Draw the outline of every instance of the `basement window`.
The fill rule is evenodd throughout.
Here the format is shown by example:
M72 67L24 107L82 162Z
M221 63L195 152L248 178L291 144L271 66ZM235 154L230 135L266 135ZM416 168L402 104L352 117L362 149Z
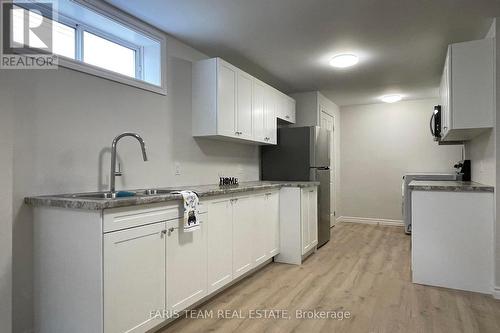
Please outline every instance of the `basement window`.
M59 65L65 67L158 93L166 94L165 71L165 38L163 34L135 19L101 2L86 0L61 0L57 1L37 0L14 1L15 7L12 16L12 38L14 42L34 48L40 47L36 38L28 38L26 42L23 28L24 20L29 20L30 24L36 25L41 20L50 20L52 24L52 53L59 55ZM29 3L30 12L26 6L25 3Z

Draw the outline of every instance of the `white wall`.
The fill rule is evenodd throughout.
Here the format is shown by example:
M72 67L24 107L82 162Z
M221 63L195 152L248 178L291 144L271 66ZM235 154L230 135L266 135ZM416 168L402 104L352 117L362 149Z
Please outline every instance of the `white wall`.
M168 60L167 64L168 90L167 97L67 69L28 71L4 71L0 73L0 91L8 91L6 102L2 97L2 107L11 103L11 111L15 114L14 125L15 144L14 155L14 179L13 282L13 294L14 332L26 332L32 328L32 234L33 230L31 209L23 205L23 197L42 194L100 190L106 188L109 182L109 147L114 136L124 131L134 131L140 133L147 143L149 162L143 162L137 142L127 138L120 142L118 150L124 173L123 177L117 179L117 188L121 189L217 183L219 173L237 176L242 180L259 180L259 155L257 146L196 139L191 136L191 69L192 61L204 58L203 54L168 37ZM181 176L175 176L174 162L180 162Z
M341 215L347 217L357 217L401 220L401 181L404 174L410 172L454 172L453 164L461 159L461 146L439 146L433 141L429 131L429 118L434 107L439 101L432 99L405 101L392 104L377 104L341 107L341 187Z
M12 275L12 185L13 151L12 125L11 110L13 105L9 105L12 101L7 98L8 91L0 88L0 190L0 333L10 333L11 331Z

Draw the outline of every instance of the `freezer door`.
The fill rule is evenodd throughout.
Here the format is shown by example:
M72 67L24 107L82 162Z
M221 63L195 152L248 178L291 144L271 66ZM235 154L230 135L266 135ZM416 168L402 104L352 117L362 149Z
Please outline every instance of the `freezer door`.
M330 202L331 204L330 196L330 170L326 168L311 168L311 177L313 181L319 181L320 185L318 191L318 247L320 247L326 243L330 240Z
M311 127L311 138L310 142L311 146L310 148L311 154L311 159L310 161L311 167L330 167L330 131L320 127L316 126Z

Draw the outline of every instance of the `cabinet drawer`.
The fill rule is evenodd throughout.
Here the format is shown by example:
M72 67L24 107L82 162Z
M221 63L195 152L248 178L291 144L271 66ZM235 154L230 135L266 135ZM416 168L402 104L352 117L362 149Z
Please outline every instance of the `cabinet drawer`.
M166 221L182 217L183 213L183 208L180 201L177 203L169 206L161 205L138 206L142 208L132 207L124 207L105 210L103 214L103 229L104 233L118 230L149 224L162 221Z

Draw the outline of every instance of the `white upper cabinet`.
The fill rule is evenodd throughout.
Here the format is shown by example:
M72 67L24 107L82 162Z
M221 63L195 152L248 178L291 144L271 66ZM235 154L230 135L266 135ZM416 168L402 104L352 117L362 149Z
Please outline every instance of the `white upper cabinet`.
M296 101L292 98L286 95L282 94L281 94L279 98L279 101L277 113L277 118L281 119L288 123L294 124L296 121Z
M219 58L213 58L193 63L192 100L192 121L193 137L207 137L258 144L276 144L277 121L278 117L290 123L295 122L295 101L289 97L232 65Z
M265 108L264 104L266 91L266 86L261 82L255 79L253 81L253 122L254 140L260 142L265 142L266 134L266 129L265 119L266 121L265 112Z
M251 140L253 139L252 122L253 122L252 115L252 100L253 78L249 75L243 72L239 71L237 74L237 90L236 99L237 103L236 114L236 132L237 137L246 139Z
M453 141L468 140L488 129L493 127L494 111L494 79L495 72L494 57L494 42L492 38L455 44L448 47L440 88L440 96L442 112L442 141Z
M237 83L237 69L234 67L224 62L219 62L217 65L217 106L218 110L216 119L217 123L217 133L228 136L235 136L237 131L236 126L237 103L236 99Z

